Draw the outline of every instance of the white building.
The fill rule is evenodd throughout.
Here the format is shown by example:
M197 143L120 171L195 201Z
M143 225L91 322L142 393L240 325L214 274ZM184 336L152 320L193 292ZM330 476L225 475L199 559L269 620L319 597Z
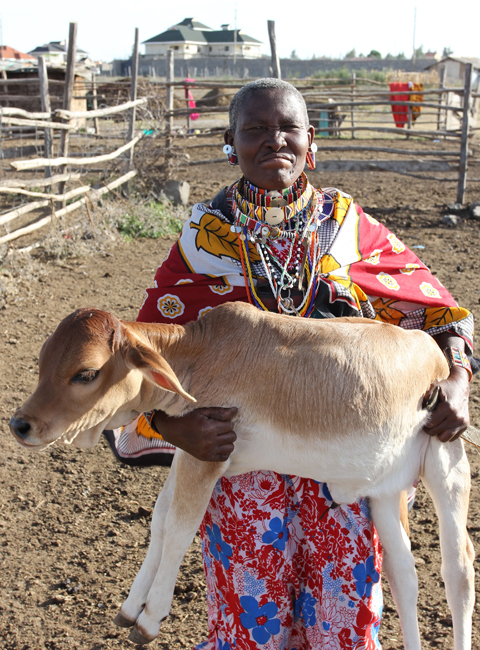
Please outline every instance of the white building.
M228 24L222 25L220 30L214 30L192 18L185 18L182 22L175 25L163 32L143 42L146 55L165 55L169 49L175 50L175 57L181 59L187 59L200 56L211 56L234 57L241 59L248 59L261 57L260 47L263 43L245 34L240 30L232 30Z
M68 48L68 43L65 39L61 41L48 43L41 46L37 46L34 50L30 51L28 54L35 58L42 55L47 63L58 64L66 63ZM87 52L77 47L76 50L76 62L79 62L87 57Z

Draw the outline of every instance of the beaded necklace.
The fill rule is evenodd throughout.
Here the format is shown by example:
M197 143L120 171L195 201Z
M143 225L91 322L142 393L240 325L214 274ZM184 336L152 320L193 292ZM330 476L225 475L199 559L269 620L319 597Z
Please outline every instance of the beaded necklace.
M266 311L268 310L262 302L257 293L248 248L248 241L255 245L265 272L265 276L276 299L279 313L303 316L308 316L313 310L317 287L317 275L319 268L318 218L321 214L324 201L324 194L310 185L306 177L303 173L295 185L280 192L270 192L257 188L244 179L240 179L234 186L229 194L229 201L234 220L231 230L237 234L241 261L249 302ZM275 226L267 222L272 203L275 208L281 208L282 218ZM300 306L295 307L289 292L300 289L304 293Z

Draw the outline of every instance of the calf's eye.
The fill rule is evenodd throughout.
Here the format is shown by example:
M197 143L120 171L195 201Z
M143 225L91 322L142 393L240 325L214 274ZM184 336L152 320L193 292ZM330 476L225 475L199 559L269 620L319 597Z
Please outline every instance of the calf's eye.
M77 383L84 384L89 383L95 380L99 373L99 370L95 369L88 369L81 371L74 376L71 380L72 383Z

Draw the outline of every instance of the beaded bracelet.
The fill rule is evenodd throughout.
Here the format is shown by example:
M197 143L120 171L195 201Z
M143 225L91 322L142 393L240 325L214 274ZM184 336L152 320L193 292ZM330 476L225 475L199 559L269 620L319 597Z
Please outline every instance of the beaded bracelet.
M471 381L473 376L470 362L464 352L457 347L449 346L443 350L445 356L451 370L455 366L461 367L468 371L469 377L469 381Z

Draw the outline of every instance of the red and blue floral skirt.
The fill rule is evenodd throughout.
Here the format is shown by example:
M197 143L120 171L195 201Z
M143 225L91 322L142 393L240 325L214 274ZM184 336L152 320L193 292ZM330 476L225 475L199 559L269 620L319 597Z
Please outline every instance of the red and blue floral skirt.
M279 475L272 472L263 471L220 479L213 494L201 528L203 555L207 580L209 639L197 646L197 650L375 650L381 649L378 637L382 608L380 543L371 519L366 499L351 505L337 505L332 500L326 484L307 479Z

